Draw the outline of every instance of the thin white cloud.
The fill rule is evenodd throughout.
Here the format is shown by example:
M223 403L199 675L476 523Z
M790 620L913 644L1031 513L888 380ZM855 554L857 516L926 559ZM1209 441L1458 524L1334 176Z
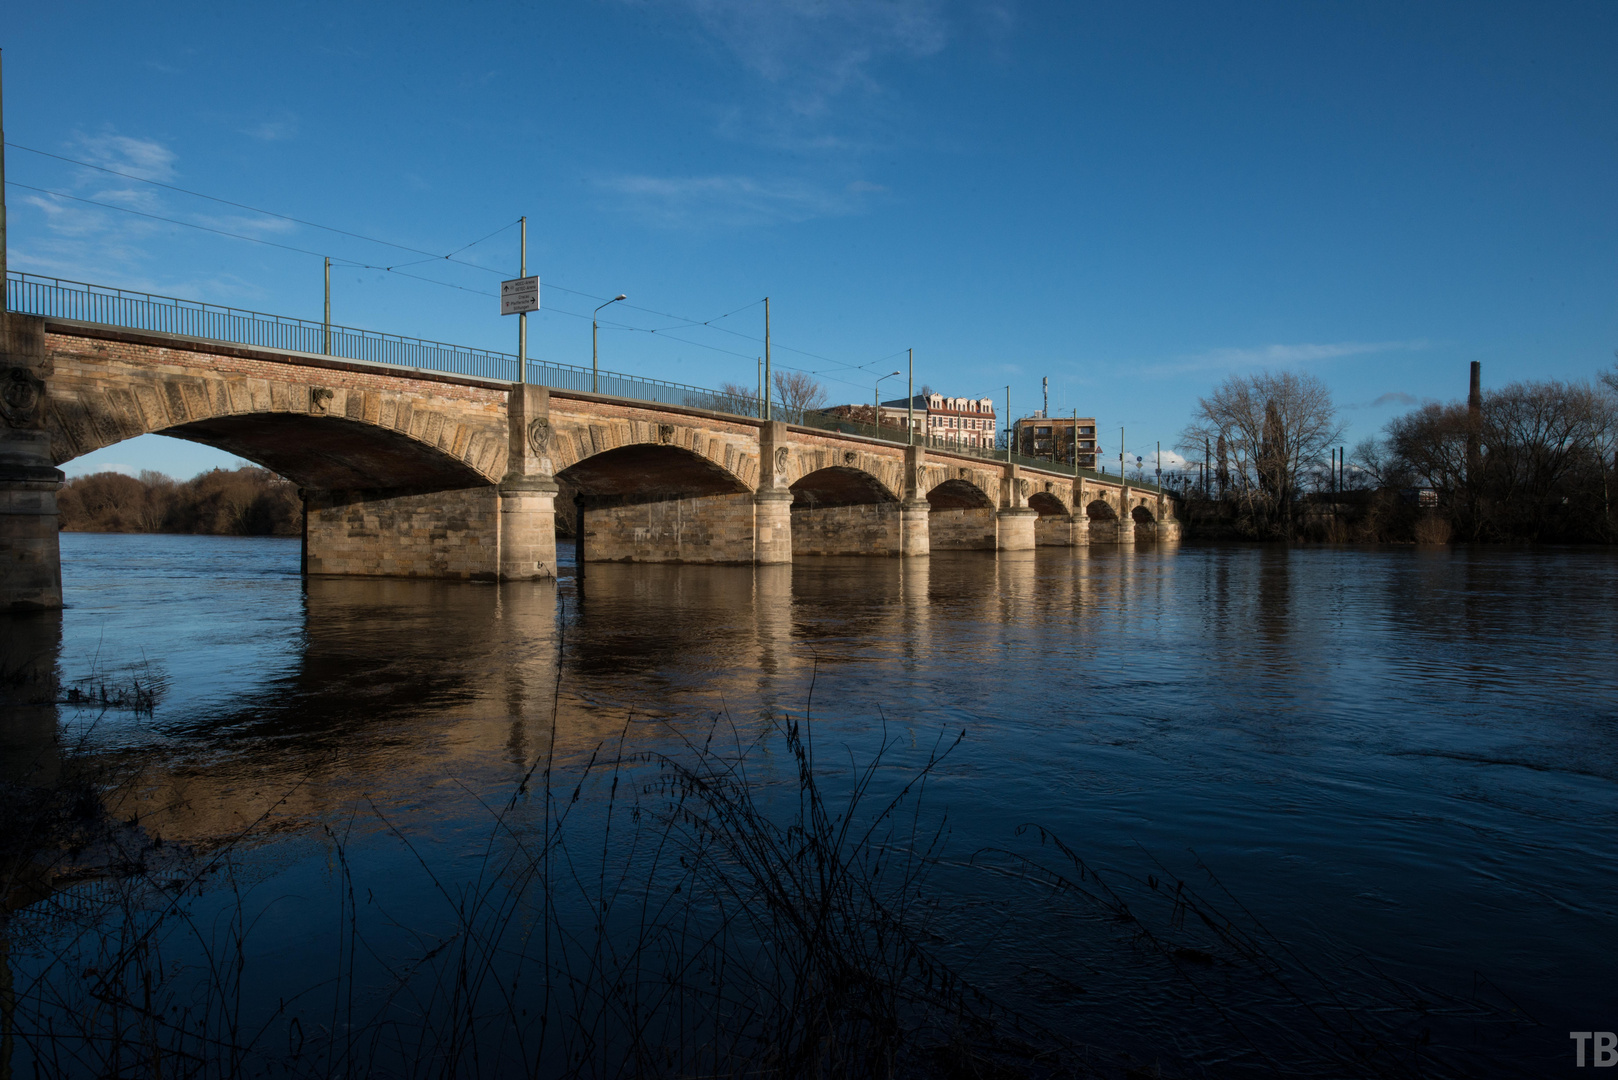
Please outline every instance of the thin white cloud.
M894 116L898 104L888 84L888 69L895 60L921 60L944 51L953 34L941 0L627 0L676 12L692 22L695 35L756 79L743 107L715 105L716 131L719 136L805 155L844 154L888 145L904 124Z
M769 82L790 88L793 106L807 115L825 110L830 100L851 87L875 88L871 68L879 58L892 54L923 58L943 50L949 35L937 0L775 0L766 4L751 0L680 0L707 33L729 50L740 63Z
M794 180L767 180L739 175L668 177L629 175L602 180L598 186L620 199L623 210L652 225L669 228L740 227L800 222L819 217L846 215L859 209L861 191L833 192L806 182Z
M81 458L65 463L62 467L63 474L69 478L100 473L117 473L132 477L138 477L140 470L126 463L108 463L86 462Z
M1369 402L1356 403L1343 406L1349 409L1381 408L1391 406L1411 406L1420 403L1420 398L1405 392L1393 391L1384 393Z
M285 141L296 137L299 129L297 118L289 114L277 118L262 121L242 129L243 133L254 139L262 141Z
M77 155L94 164L146 179L169 182L175 179L174 163L176 159L174 152L155 140L106 133L98 135L80 135L72 142Z
M1153 375L1176 375L1203 371L1236 370L1258 367L1282 367L1338 359L1346 357L1391 352L1416 351L1430 347L1426 340L1403 341L1273 344L1255 347L1223 347L1180 357L1171 362L1143 366L1141 372Z

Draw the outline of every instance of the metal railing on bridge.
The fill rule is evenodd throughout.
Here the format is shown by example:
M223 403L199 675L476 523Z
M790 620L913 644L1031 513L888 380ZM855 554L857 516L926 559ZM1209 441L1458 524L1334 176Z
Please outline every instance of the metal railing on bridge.
M354 328L123 289L14 272L7 275L7 306L11 311L234 344L310 354L418 370L510 381L516 380L518 358L512 354ZM529 359L528 382L563 390L591 392L593 375L599 394L665 404L710 408L709 401L727 400L724 395L700 387L563 364Z
M407 369L515 382L518 358L511 354L128 290L11 271L7 274L7 309L27 314L399 367ZM759 398L666 381L529 359L528 382L561 390L591 392L627 399L708 410L755 418L761 413ZM823 411L794 409L772 401L771 415L788 423L905 444L903 429L880 428ZM1117 478L1043 459L1013 454L1010 462L1045 472L1117 482ZM928 447L995 461L1008 461L1006 451L953 443L935 436L917 436ZM1134 480L1130 486L1155 492L1157 486Z

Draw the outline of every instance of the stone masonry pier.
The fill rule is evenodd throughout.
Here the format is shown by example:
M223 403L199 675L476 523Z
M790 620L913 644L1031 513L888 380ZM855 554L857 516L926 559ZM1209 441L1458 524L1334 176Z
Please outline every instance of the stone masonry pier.
M922 556L935 549L1005 550L1178 539L1172 499L1109 481L696 409L8 312L0 341L0 607L49 608L62 604L56 502L64 462L139 434L161 433L217 447L267 467L299 485L305 505L304 567L307 574L519 580L551 578L556 574L556 501L571 499L585 561L776 564L800 555Z

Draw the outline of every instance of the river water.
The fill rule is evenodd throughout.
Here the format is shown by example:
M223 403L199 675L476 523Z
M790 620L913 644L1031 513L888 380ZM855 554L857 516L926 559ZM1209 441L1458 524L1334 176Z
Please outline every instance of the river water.
M545 753L571 768L620 740L634 751L712 729L752 730L768 716L809 716L818 765L845 773L887 746L879 787L920 767L936 745L966 735L928 779L924 817L947 828L932 881L940 900L932 931L943 958L1069 1037L1179 1074L1236 1076L1330 1037L1302 1030L1317 1007L1344 1006L1332 1029L1404 1010L1378 1036L1427 1046L1435 1069L1475 1075L1575 1075L1569 1031L1618 1030L1618 873L1618 558L1612 551L1208 546L935 555L926 560L810 559L771 569L590 565L586 579L527 586L299 578L296 540L66 534L59 670L65 686L156 685L152 713L60 711L57 737L136 775L118 811L199 852L258 828L233 858L261 904L259 995L284 997L322 953L341 879L333 836L363 889L391 894L395 910L430 907L433 889L406 880L418 865L450 877L488 843L490 811ZM1045 827L1141 917L1126 933L1006 868L1073 863L1022 825ZM1151 906L1173 880L1197 891L1190 910Z

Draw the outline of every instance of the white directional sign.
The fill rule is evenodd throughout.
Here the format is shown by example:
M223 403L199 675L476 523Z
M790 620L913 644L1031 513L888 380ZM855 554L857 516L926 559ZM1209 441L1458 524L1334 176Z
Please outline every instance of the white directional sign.
M540 310L540 283L538 275L501 281L501 315L525 313Z

